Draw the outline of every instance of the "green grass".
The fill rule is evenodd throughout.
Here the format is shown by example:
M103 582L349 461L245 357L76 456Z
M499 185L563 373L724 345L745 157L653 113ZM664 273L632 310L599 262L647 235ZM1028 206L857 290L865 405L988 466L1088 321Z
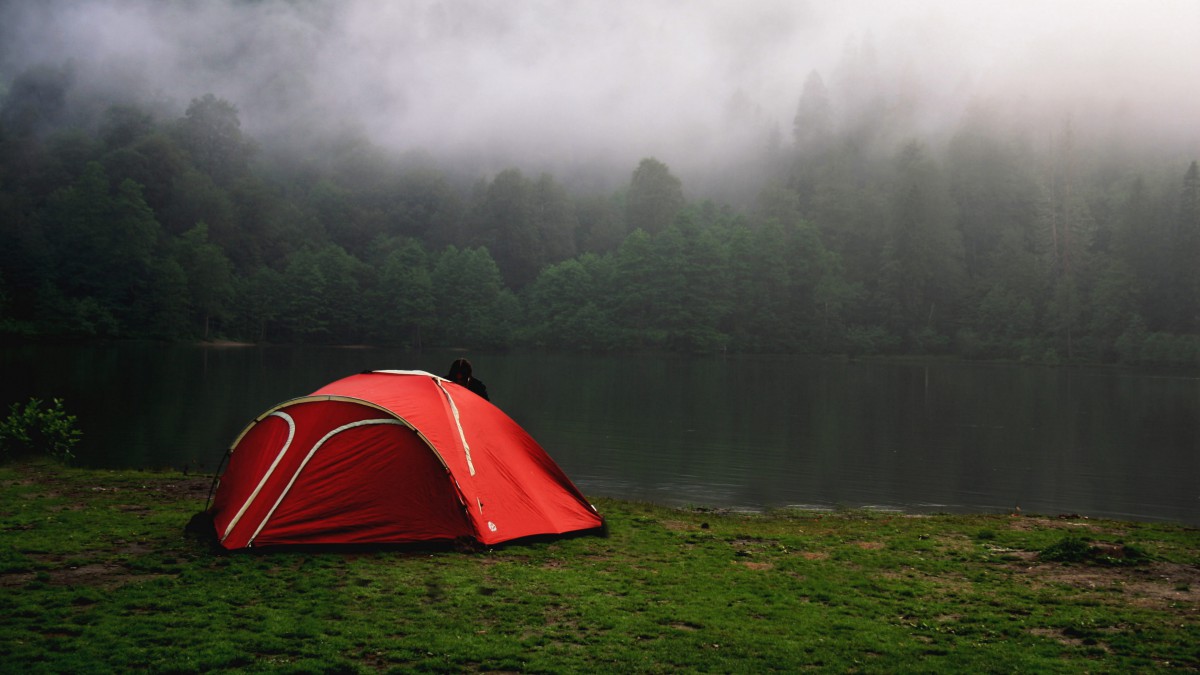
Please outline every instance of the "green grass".
M1182 526L1011 515L917 516L856 512L784 512L756 515L669 509L645 504L600 500L596 504L609 521L609 537L581 537L476 551L345 551L218 555L182 534L185 523L204 505L209 479L164 473L86 471L36 461L0 468L0 663L23 672L221 672L799 672L1133 672L1200 668L1200 532Z

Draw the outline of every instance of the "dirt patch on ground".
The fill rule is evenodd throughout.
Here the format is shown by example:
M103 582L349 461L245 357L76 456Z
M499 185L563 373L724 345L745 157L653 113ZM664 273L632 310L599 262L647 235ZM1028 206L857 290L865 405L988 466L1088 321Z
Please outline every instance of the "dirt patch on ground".
M1065 515L1055 518L1036 516L1015 516L1010 519L1010 527L1015 530L1027 531L1044 529L1071 531L1090 531L1094 532L1107 531L1118 535L1121 531L1104 530L1096 525L1079 519L1072 515Z
M169 477L151 473L144 482L134 482L118 479L107 484L101 483L107 472L99 471L95 473L96 481L85 484L61 476L54 467L34 463L24 466L27 476L9 483L19 485L37 485L41 487L41 492L24 495L28 498L47 499L66 498L72 501L83 500L100 495L109 495L118 497L123 493L136 493L140 499L149 498L154 501L174 503L183 500L196 500L202 508L214 483L211 475L197 474Z
M135 492L143 499L148 498L154 502L174 503L182 500L194 500L202 507L206 502L212 486L212 477L197 476L167 483L149 483L142 485L104 486L94 486L88 489L93 493L111 493L118 495L123 492Z
M1089 646L1101 650L1106 653L1111 651L1110 647L1103 642L1091 636L1085 637L1074 634L1070 630L1046 628L1033 628L1028 632L1037 636L1054 640L1063 645L1074 647ZM1113 628L1112 633L1118 630Z
M693 531L701 528L700 526L693 523L677 520L663 520L662 525L667 529L673 531Z
M0 588L15 588L24 586L36 580L37 576L34 572L13 572L9 573L0 573Z
M1171 609L1191 616L1200 616L1200 567L1157 561L1136 566L1109 566L1078 563L1066 564L1052 563L1021 564L1018 568L1038 583L1059 584L1116 595L1124 602L1155 609Z
M134 573L122 565L114 563L91 563L34 571L0 573L0 588L21 588L31 583L40 582L55 586L90 587L106 590L111 590L132 583L145 581L170 576L163 574Z
M135 574L120 565L110 564L87 564L80 566L51 571L49 583L56 585L75 586L85 586L110 589L128 584L168 576L160 574Z

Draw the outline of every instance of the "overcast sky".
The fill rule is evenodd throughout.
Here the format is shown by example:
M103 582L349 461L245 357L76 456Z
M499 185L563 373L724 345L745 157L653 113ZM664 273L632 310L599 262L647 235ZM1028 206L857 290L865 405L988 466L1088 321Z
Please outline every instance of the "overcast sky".
M262 0L10 0L0 3L0 53L6 78L31 64L76 60L90 85L122 87L175 102L180 111L190 99L211 92L238 105L245 130L262 135L304 120L357 128L381 145L402 150L422 147L434 154L499 149L518 162L616 160L632 169L638 158L653 155L672 165L711 160L756 129L775 124L786 138L805 78L816 69L834 89L846 53L872 44L882 78L915 87L922 99L921 123L930 127L955 125L968 102L982 99L1061 115L1118 110L1146 131L1174 137L1200 152L1200 0L676 0L408 0Z

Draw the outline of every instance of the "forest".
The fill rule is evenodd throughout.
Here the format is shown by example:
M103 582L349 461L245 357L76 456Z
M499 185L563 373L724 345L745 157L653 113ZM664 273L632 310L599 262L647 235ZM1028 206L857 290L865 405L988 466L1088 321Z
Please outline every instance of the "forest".
M364 134L341 133L290 145L244 133L236 102L198 91L182 113L158 102L81 94L73 64L27 68L0 88L0 336L9 341L125 339L446 347L873 355L954 355L974 359L1200 366L1200 171L1195 157L1078 125L1067 115L1040 125L1012 120L981 101L937 133L909 133L903 100L864 96L851 111L814 71L805 82L787 132L771 129L712 173L729 189L692 191L672 170L668 158L644 157L613 190L599 190L515 166L485 173L443 165L428 152L386 152Z

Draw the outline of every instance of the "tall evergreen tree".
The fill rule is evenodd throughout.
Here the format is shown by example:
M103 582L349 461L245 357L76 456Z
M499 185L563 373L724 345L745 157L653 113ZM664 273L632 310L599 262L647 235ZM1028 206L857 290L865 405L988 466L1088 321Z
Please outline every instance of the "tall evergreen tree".
M940 170L921 145L914 142L905 145L897 154L892 192L891 221L884 255L885 265L883 273L888 298L891 302L893 328L912 341L925 330L945 336L956 313L959 296L965 280L961 236L955 226L955 208Z
M1072 120L1067 119L1052 151L1042 207L1038 219L1048 263L1049 283L1046 324L1058 342L1059 353L1073 360L1087 301L1086 294L1089 280L1085 274L1090 265L1089 255L1096 228L1081 185L1082 173L1079 167L1079 154Z
M663 289L674 285L663 282L664 268L675 268L676 261L656 258L656 254L662 254L661 246L656 250L652 236L639 228L629 235L615 254L614 261L616 272L615 284L612 290L614 300L613 315L620 328L638 336L642 346L662 347L666 340L666 333L662 328L659 314Z
M673 221L685 203L681 181L673 175L667 165L654 158L644 158L639 164L632 177L627 198L626 213L627 223L629 231L640 229L649 234L654 234L667 228Z
M366 327L363 310L364 300L363 288L371 286L372 269L334 244L302 249L290 257L283 274L283 308L280 315L282 327L294 339L307 342L326 343L357 343L365 337Z
M545 247L534 216L535 203L534 186L518 169L510 168L497 174L482 193L475 207L474 218L477 230L473 241L486 247L494 261L498 265L505 283L513 288L520 288L534 279L545 256Z
M814 70L807 76L793 121L793 142L796 149L804 156L824 151L832 141L834 133L832 107L828 89L818 72Z
M187 298L184 307L194 313L196 322L200 327L200 333L204 339L210 339L213 320L221 321L226 317L234 292L234 277L232 264L221 249L209 241L207 226L201 223L174 241L172 258L177 262L185 279Z
M375 322L375 334L388 343L397 343L420 348L435 320L433 279L427 254L417 241L406 239L399 247L387 254L380 266L378 284L371 300Z
M1030 160L1008 139L1004 138L994 129L996 125L988 108L980 102L970 109L962 126L951 139L947 152L946 169L952 196L957 206L958 226L962 233L966 271L971 279L991 283L993 274L1004 273L989 266L995 259L993 254L1006 236L1029 237L1036 205L1037 187L1028 170Z
M249 167L249 162L256 149L255 144L243 136L237 108L233 104L210 93L192 100L183 118L178 122L178 133L181 145L190 154L195 165L218 184L226 185L243 176Z
M291 293L283 274L269 267L259 267L247 276L235 277L235 292L231 304L231 317L228 328L233 336L256 342L276 341L281 336L278 332L281 328L281 316L285 313L287 299Z
M565 187L558 183L550 173L543 173L533 185L533 195L532 216L534 228L538 235L543 255L542 259L537 261L538 270L546 264L563 261L575 255L576 247L574 238L577 227L576 213L570 196Z
M1178 214L1171 238L1171 264L1173 280L1172 286L1176 289L1176 313L1174 327L1177 331L1187 333L1200 333L1200 164L1193 160L1184 175L1180 195Z
M179 263L173 257L165 256L152 259L147 275L139 281L136 291L137 301L131 308L126 333L164 340L194 339L197 333L190 314L191 302L188 285L189 279Z
M485 248L463 249L448 247L437 255L432 270L435 306L438 319L436 330L438 344L456 347L485 348L507 345L512 323L517 320L519 311L516 299L504 286L499 267Z
M610 280L604 268L610 258L586 254L578 258L564 261L546 268L526 290L524 297L527 326L523 338L528 344L573 350L607 349L618 345L619 336L605 308Z
M577 249L581 252L603 253L615 250L620 244L626 233L624 227L624 215L616 197L604 195L592 195L575 198L577 228L576 237Z
M777 219L771 218L753 230L745 226L738 226L732 230L729 243L729 275L731 306L725 331L729 334L735 348L748 351L786 351L791 337L787 329L789 311L788 296L791 279L784 230Z

